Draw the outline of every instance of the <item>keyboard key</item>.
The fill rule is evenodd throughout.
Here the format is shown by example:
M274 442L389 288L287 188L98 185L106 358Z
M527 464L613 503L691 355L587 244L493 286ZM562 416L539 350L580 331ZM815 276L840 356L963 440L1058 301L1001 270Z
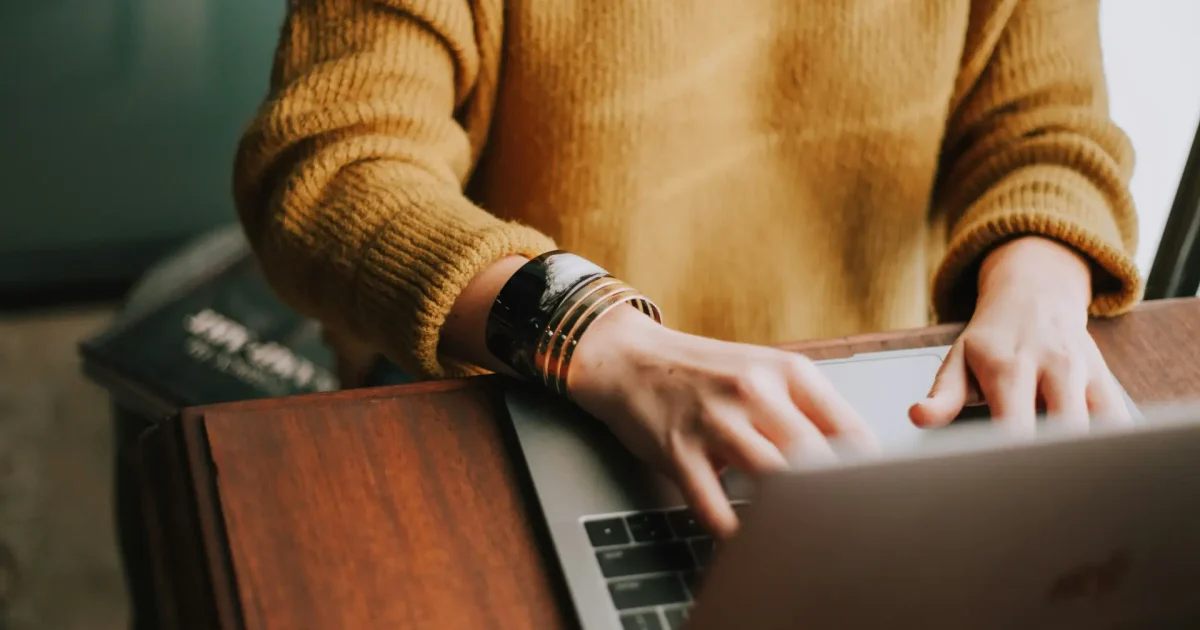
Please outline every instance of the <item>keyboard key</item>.
M679 541L597 551L596 555L604 576L609 578L651 573L679 572L693 569L695 565L686 543Z
M680 607L664 609L663 613L667 623L668 630L681 630L688 618L690 607Z
M703 572L699 571L689 571L682 574L682 579L693 599L697 599L699 595L700 589L702 584Z
M663 627L655 610L646 612L634 613L621 616L621 622L623 630L662 630Z
M633 538L636 542L656 542L670 540L672 536L665 515L659 512L648 512L627 516L626 520Z
M629 543L630 539L623 520L617 516L617 518L589 521L584 523L585 528L592 545L598 547L625 544Z
M608 586L615 606L619 610L661 605L683 603L687 602L687 594L679 578L673 575L628 579L610 582Z
M686 538L709 535L708 533L702 526L691 510L682 509L668 512L667 517L676 536L680 538Z
M710 538L698 538L690 541L691 548L694 554L697 564L702 568L708 567L715 552L715 541Z

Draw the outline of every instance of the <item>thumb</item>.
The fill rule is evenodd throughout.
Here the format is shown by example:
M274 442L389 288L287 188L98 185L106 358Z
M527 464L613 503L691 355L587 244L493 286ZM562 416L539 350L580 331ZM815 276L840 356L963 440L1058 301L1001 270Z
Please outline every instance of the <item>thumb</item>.
M950 350L936 376L931 390L927 397L912 406L909 411L911 421L918 426L934 428L947 425L961 412L968 399L970 387L967 368L962 343L955 343Z

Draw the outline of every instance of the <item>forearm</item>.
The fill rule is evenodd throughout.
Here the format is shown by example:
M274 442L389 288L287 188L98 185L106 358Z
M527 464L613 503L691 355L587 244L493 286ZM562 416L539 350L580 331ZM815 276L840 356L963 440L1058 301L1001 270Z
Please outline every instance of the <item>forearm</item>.
M293 308L382 353L417 378L440 378L477 372L476 362L492 367L469 334L460 338L451 324L453 355L443 362L439 337L457 299L474 277L493 278L483 270L505 257L532 257L554 248L552 240L530 228L500 220L467 199L461 191L481 137L462 126L454 114L473 88L477 51L467 4L436 2L353 3L311 0L290 5L268 98L242 138L236 159L235 202L245 230L273 287ZM468 309L468 322L486 318L487 297L463 302L482 306Z

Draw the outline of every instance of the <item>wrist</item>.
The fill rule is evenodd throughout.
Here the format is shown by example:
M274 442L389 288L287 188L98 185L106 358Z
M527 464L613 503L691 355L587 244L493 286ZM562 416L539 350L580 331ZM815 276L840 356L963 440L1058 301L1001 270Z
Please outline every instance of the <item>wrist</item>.
M486 344L486 330L491 308L499 292L521 267L529 261L526 257L510 256L497 261L474 276L456 300L442 328L440 350L450 356L473 363L491 371L514 375L513 370L489 351Z
M1027 236L1018 238L997 247L983 259L977 279L980 302L993 295L1007 295L1015 291L1074 302L1086 309L1092 300L1092 283L1090 262L1072 248L1053 240L1038 236Z
M626 311L630 305L636 308L642 318L655 322L661 318L658 308L647 298L587 260L565 252L553 251L542 255L526 263L509 279L497 296L488 317L486 332L486 345L491 354L515 373L558 394L569 395L567 384L576 359L579 343L585 336L594 337L593 327L603 322L604 326L612 326L615 320L610 316L614 310Z

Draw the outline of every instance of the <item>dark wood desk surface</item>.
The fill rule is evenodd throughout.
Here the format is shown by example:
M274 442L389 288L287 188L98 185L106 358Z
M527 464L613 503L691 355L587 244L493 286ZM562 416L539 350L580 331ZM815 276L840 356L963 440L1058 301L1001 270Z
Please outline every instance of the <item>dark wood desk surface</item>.
M151 542L160 560L159 579L170 627L271 629L464 628L552 628L576 626L554 566L520 472L510 461L511 443L496 415L503 412L499 379L486 377L288 399L248 402L188 410L180 421L164 422L147 436L143 445L147 507L153 524ZM1136 402L1147 403L1200 395L1200 299L1149 303L1124 318L1093 323L1093 332L1112 368ZM871 335L788 346L815 358L832 358L857 352L949 344L960 328L946 326L917 331Z

